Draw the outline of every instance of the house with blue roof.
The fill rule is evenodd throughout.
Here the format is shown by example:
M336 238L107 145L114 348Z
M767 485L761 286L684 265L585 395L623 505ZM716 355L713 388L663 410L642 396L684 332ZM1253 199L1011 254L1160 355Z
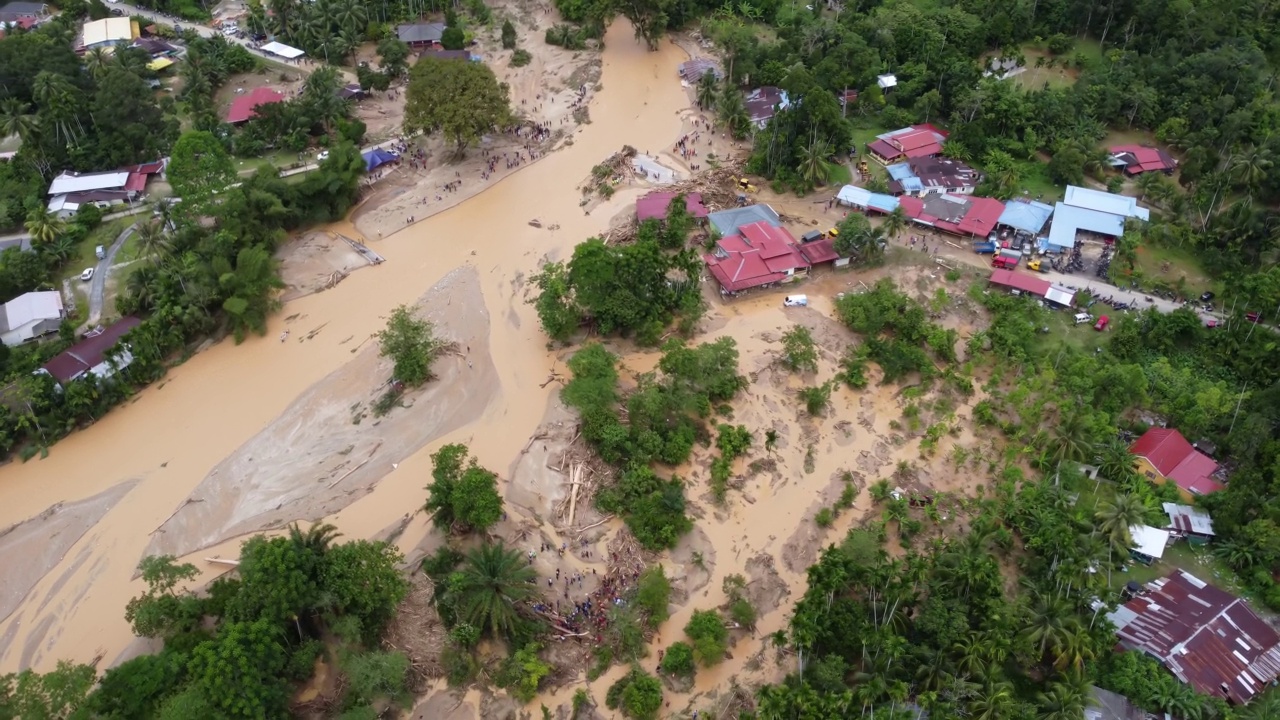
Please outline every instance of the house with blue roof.
M1064 252L1073 249L1079 233L1084 232L1111 238L1120 238L1123 234L1125 221L1130 218L1149 222L1150 214L1148 209L1139 206L1135 198L1074 186L1068 186L1063 200L1055 205L1052 224L1045 248L1049 252Z

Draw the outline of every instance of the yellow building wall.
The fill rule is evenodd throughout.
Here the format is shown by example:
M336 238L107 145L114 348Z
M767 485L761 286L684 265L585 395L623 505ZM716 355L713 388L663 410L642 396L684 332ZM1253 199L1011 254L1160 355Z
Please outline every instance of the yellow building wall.
M1134 466L1139 475L1155 483L1160 484L1167 482L1167 478L1160 473L1146 458L1139 457L1135 457ZM1194 498L1193 494L1179 487L1179 494L1187 504L1191 504Z

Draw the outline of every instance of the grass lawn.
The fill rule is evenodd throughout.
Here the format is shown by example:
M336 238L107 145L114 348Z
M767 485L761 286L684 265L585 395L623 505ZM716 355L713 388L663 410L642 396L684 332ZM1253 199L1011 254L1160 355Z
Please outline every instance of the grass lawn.
M282 169L286 169L290 166L298 163L297 153L282 151L276 151L260 157L237 159L235 165L238 174L249 175L256 171L262 164L269 164Z
M1059 310L1050 313L1048 326L1050 333L1040 335L1042 347L1052 353L1061 344L1092 354L1099 347L1103 346L1108 338L1108 333L1094 330L1092 323L1074 324L1075 310ZM1095 319L1099 313L1094 313Z
M1188 294L1197 296L1204 291L1215 289L1214 282L1204 270L1199 260L1187 249L1160 245L1140 245L1137 250L1137 258L1136 269L1140 274L1142 286L1151 286L1159 282L1176 288L1181 282Z
M852 183L852 172L847 163L840 162L836 163L827 163L829 174L828 187L838 187Z
M1184 540L1179 540L1167 548L1162 559L1148 566L1133 561L1127 572L1112 574L1112 588L1121 589L1129 580L1142 584L1166 575L1176 569L1180 569L1233 594L1240 595L1257 602L1239 581L1236 574L1222 564L1220 560L1213 556L1208 547L1194 548Z
M118 264L132 261L138 259L138 234L135 232L129 236L115 257L115 263Z
M1047 164L1036 160L1019 162L1022 180L1020 188L1027 192L1027 197L1051 204L1062 199L1065 191L1065 186L1055 184L1049 177L1047 173Z
M57 272L54 279L59 285L63 279L78 277L83 270L90 267L96 267L98 260L95 254L95 247L101 244L105 248L109 246L124 229L137 220L133 217L126 217L104 222L97 228L89 233L83 241L76 247L76 252Z

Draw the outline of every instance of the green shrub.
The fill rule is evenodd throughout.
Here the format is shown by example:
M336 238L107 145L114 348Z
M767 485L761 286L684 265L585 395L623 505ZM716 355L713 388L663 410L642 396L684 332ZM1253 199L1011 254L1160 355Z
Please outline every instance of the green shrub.
M666 651L661 663L661 668L663 672L671 675L690 678L694 676L696 669L693 654L693 648L682 640L672 644Z
M670 581L665 575L665 571L662 565L658 564L649 567L642 572L637 582L637 588L635 593L634 604L645 612L651 626L655 627L666 620L669 616L669 608L671 589Z
M830 526L834 520L834 512L829 508L824 507L817 512L814 518L815 523L820 527L825 528Z
M540 646L535 643L529 643L508 658L503 664L497 676L497 684L510 690L515 697L525 703L530 702L537 694L539 683L551 672L552 667L539 657Z
M694 612L684 629L685 635L691 640L695 657L700 664L709 667L721 662L727 649L727 632L720 617L716 612L700 610Z
M513 51L511 61L511 66L517 68L524 67L530 64L532 60L532 55L526 50L522 48L518 48Z
M606 706L611 709L620 709L623 715L634 720L656 720L662 705L662 687L661 682L637 666L633 666L631 670L608 689L606 697Z

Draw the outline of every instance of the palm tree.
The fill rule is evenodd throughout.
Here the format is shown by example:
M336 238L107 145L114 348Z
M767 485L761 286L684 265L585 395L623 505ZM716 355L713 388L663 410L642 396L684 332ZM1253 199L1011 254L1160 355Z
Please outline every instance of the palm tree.
M1113 501L1102 506L1096 514L1099 532L1115 541L1122 541L1126 548L1132 541L1129 534L1129 528L1142 523L1146 510L1144 503L1137 495L1129 494L1119 494Z
M742 95L732 83L726 81L722 85L718 102L718 110L722 121L730 132L736 138L744 137L750 128L750 117L747 111Z
M714 71L708 70L699 80L696 87L696 101L700 109L706 110L715 106L717 97L719 92L718 82Z
M112 56L106 47L95 47L86 52L83 61L86 69L92 77L99 78L105 73L109 66Z
M988 678L981 690L969 705L971 716L975 720L1000 720L1007 716L1008 711L1012 708L1013 700L1012 689L1008 683L994 681Z
M46 71L42 71L36 75L32 85L33 95L40 110L40 117L46 117L51 121L58 138L66 142L74 142L83 131L77 113L74 88L66 77Z
M1126 444L1117 439L1113 439L1100 448L1099 474L1104 478L1122 486L1126 485L1128 480L1136 474L1133 457Z
M907 227L908 221L903 209L899 206L886 216L881 228L886 235L893 240L896 241L899 234Z
M942 144L943 154L947 157L966 162L972 160L972 154L966 146L954 140L947 140Z
M510 636L514 631L520 618L519 604L532 599L536 593L536 571L525 562L519 551L507 547L501 542L493 544L486 543L468 553L456 581L449 589L450 594L456 593L456 601L460 619L495 635Z
M1240 713L1236 715L1244 720L1280 720L1280 695L1269 693L1256 700Z
M1056 653L1055 667L1061 671L1069 668L1077 672L1081 672L1085 664L1096 658L1096 645L1093 638L1082 624L1076 621L1073 628L1064 636L1062 644Z
M1227 173L1236 184L1245 187L1251 197L1255 188L1266 179L1270 169L1274 164L1269 150L1265 147L1251 147L1246 151L1233 156L1227 166Z
M68 260L71 256L75 254L76 246L76 241L71 237L66 235L62 235L49 242L43 244L40 251L43 255L53 261L55 264L60 265Z
M1215 542L1213 546L1214 554L1229 565L1238 570L1245 570L1257 564L1258 560L1256 551L1250 544L1235 540L1229 540L1219 543Z
M168 256L172 249L171 245L166 235L162 219L157 218L152 220L138 223L136 232L140 255L158 260Z
M1066 636L1072 631L1071 623L1075 618L1069 605L1060 597L1037 591L1033 593L1031 610L1022 631L1023 639L1034 646L1038 652L1038 659L1043 659L1046 654L1062 645Z
M39 208L35 208L28 215L25 222L25 228L31 237L34 244L39 245L50 243L64 232L66 224L64 220L58 217L55 213L49 212Z
M160 272L154 265L140 265L129 274L126 281L126 289L129 297L134 299L141 310L152 309L158 296L156 290L159 282Z
M824 141L819 140L815 137L803 151L798 169L802 180L806 186L812 188L825 185L830 179L831 170L826 160L830 153L829 145Z
M368 22L368 13L364 4L358 0L339 0L330 7L331 15L342 31L361 32L365 30Z
M11 96L0 103L0 136L6 137L16 135L24 142L29 141L37 127L37 116L29 112L31 108L29 104Z
M341 536L336 527L327 523L315 523L304 533L296 522L289 525L289 535L292 542L299 547L309 550L319 557L326 554L333 540Z
M1158 189L1162 182L1163 176L1158 173L1152 172L1144 172L1138 176L1135 183L1140 193L1140 199L1146 200L1149 196L1153 196L1158 193Z
M1082 461L1091 455L1093 444L1089 438L1089 429L1083 412L1077 410L1063 416L1057 427L1053 458L1056 464L1060 464L1065 461Z
M1037 693L1036 704L1038 705L1037 720L1079 720L1083 715L1086 698L1075 689L1066 684L1054 682L1048 692Z

